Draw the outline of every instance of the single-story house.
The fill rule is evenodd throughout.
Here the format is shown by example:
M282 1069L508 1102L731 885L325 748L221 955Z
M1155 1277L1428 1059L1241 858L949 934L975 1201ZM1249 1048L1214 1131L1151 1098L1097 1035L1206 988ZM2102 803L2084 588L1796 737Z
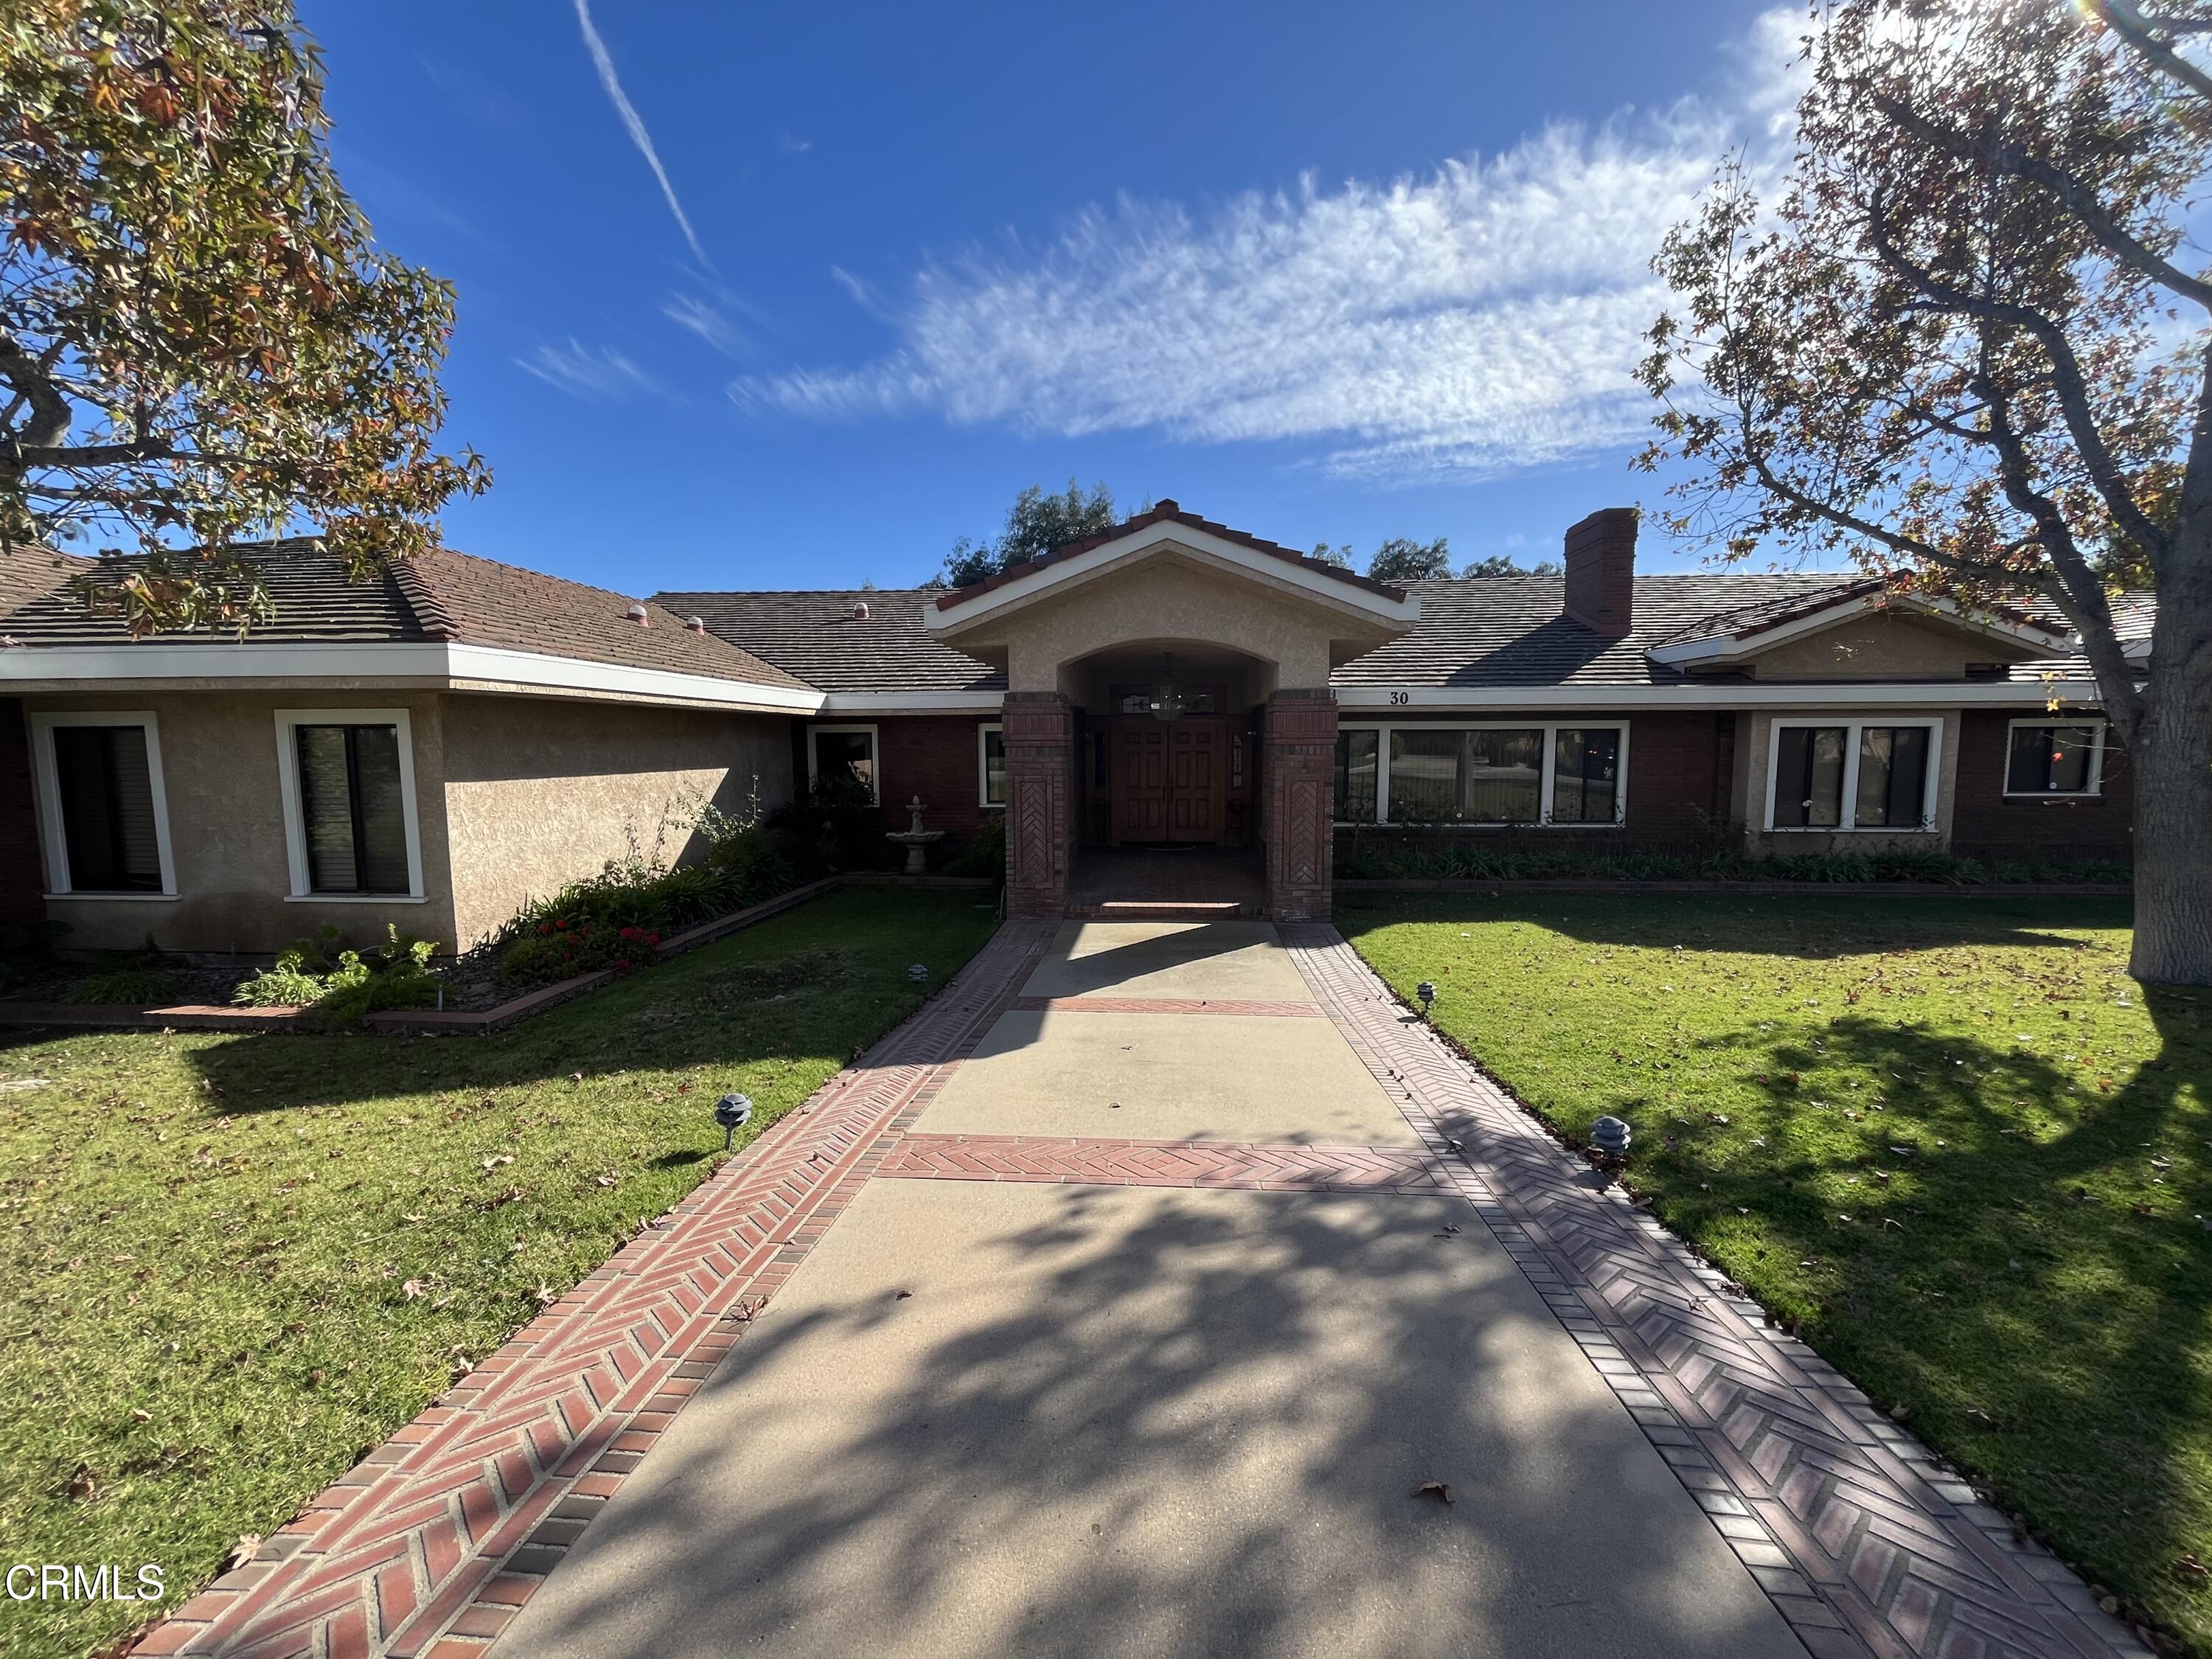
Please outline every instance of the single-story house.
M1565 575L1387 585L1194 515L1170 501L1101 534L962 590L666 592L639 599L441 550L361 585L308 543L258 552L278 613L250 634L129 635L118 617L88 611L76 580L95 565L40 549L0 552L0 926L62 922L68 946L266 953L330 920L349 936L401 932L465 947L538 894L631 849L679 854L684 814L698 804L778 805L823 776L854 781L902 830L913 799L951 848L1003 819L1012 911L1056 915L1094 874L1133 848L1241 848L1268 913L1287 920L1328 915L1333 857L1346 838L1491 837L1510 845L1778 853L1915 848L1990 857L2129 857L2131 786L2075 642L2051 614L1964 607L1838 574L1638 575L1633 509L1597 511L1565 532ZM2124 613L2140 655L2151 623L2147 599Z

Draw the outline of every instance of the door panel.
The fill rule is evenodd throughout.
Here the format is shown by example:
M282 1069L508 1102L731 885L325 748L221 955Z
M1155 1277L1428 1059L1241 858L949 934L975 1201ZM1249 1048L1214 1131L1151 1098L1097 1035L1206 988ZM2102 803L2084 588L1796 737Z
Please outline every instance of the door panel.
M1223 720L1200 717L1170 722L1122 719L1114 723L1111 788L1113 841L1219 842L1225 819L1227 725Z

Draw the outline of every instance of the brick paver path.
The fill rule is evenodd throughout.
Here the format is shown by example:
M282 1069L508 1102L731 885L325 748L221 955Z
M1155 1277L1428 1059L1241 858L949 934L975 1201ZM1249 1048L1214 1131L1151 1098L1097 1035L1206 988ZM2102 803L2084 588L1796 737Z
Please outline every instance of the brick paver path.
M1012 923L930 1005L719 1172L264 1544L257 1558L184 1606L136 1650L266 1659L482 1656L860 1188L871 1178L1462 1195L1514 1261L1815 1659L1927 1655L1931 1659L2099 1659L2148 1652L2046 1551L2014 1539L2007 1522L1804 1345L1767 1327L1759 1309L1616 1191L1602 1188L1509 1099L1404 1011L1331 927L1281 930L1312 1002L1020 996L1053 934L1049 924ZM1419 1135L1421 1146L1340 1146L915 1133L916 1119L999 1017L1009 1011L1328 1018Z

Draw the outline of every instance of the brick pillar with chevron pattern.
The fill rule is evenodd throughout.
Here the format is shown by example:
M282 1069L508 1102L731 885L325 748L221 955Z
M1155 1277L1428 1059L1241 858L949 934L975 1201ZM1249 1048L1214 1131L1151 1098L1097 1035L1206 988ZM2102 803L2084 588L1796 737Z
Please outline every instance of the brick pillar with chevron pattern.
M1333 691L1325 688L1277 690L1267 702L1261 780L1264 791L1263 826L1269 913L1278 921L1326 921L1331 915L1333 873L1333 792L1339 708Z
M1073 803L1073 714L1067 699L1055 692L1009 692L1003 710L1006 787L1007 914L1015 916L1059 916L1065 908L1075 823Z

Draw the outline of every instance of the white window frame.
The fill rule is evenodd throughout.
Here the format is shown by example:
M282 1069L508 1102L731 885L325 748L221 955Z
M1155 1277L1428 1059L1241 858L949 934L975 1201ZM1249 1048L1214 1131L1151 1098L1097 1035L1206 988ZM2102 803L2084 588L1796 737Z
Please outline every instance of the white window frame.
M872 805L882 805L883 755L878 727L875 723L810 723L806 728L806 757L808 781L810 790L817 784L818 763L814 738L817 733L845 733L865 732L870 737L872 761L871 772Z
M1875 715L1858 717L1802 716L1770 721L1764 817L1764 830L1775 835L1920 835L1937 832L1942 763L1943 720L1939 717ZM1850 820L1855 817L1860 753L1864 728L1920 727L1929 732L1921 823L1916 827L1886 824L1860 826ZM1838 824L1832 826L1778 825L1775 821L1780 737L1784 730L1842 727L1846 732Z
M38 818L50 888L44 897L79 901L170 902L178 896L157 715L150 711L63 711L32 713L29 721L39 795ZM69 869L66 836L53 738L54 729L64 726L138 726L144 732L161 887L158 892L75 890Z
M2063 716L2048 715L2022 718L2008 721L2001 778L2002 796L2007 799L2069 801L2103 798L2103 769L2109 723L2102 715ZM2016 791L2010 787L2009 774L2014 731L2022 728L2069 726L2094 726L2095 734L2084 789L2077 791L2033 790Z
M988 797L989 777L988 761L988 733L1000 733L1003 745L1004 730L1003 722L985 722L979 725L977 730L978 805L986 810L1005 810L1006 801L993 801Z
M287 851L289 888L286 902L330 904L400 904L425 902L410 716L406 708L278 709L275 714L278 767ZM398 739L409 886L407 893L329 893L313 891L298 769L297 727L325 725L394 726Z
M1416 823L1406 827L1486 832L1534 829L1605 830L1624 828L1627 814L1631 723L1628 720L1600 718L1475 721L1340 721L1340 732L1372 730L1378 733L1376 764L1377 813L1370 825L1341 818L1335 821L1343 827L1370 828L1393 824L1390 811L1390 736L1395 731L1455 732L1484 730L1540 731L1542 738L1542 766L1540 787L1540 817L1533 823ZM1557 733L1563 730L1612 729L1619 733L1615 817L1611 823L1581 821L1554 822L1553 816Z

